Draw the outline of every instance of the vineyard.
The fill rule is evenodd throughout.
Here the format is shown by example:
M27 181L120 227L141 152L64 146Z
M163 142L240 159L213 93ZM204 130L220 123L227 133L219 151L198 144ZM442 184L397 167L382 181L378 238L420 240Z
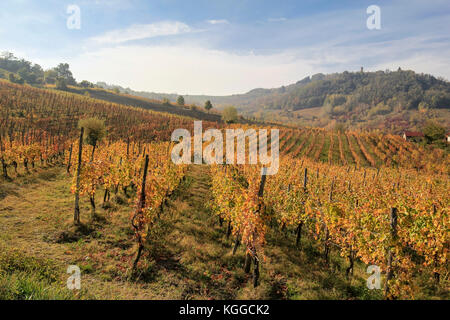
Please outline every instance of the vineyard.
M449 173L450 161L447 153L440 149L429 149L404 140L398 135L372 133L329 131L321 129L285 129L280 131L280 152L293 158L306 157L316 161L325 162L330 164L345 165L360 167L401 167L411 169L422 170L433 173Z
M1 127L0 132L3 142L17 140L23 144L37 141L41 144L47 144L44 134L55 143L58 144L58 137L77 137L77 126L79 119L93 117L104 120L108 130L108 140L113 141L119 139L125 140L129 138L136 142L165 141L169 140L173 130L180 128L192 129L193 121L189 118L166 113L154 112L134 107L116 104L81 96L76 94L43 89L13 84L0 79L0 120ZM204 121L204 128L218 123Z
M345 273L348 278L353 272L355 261L359 260L368 265L377 265L386 275L385 298L414 298L414 279L417 275L426 273L438 283L443 275L448 275L448 217L449 199L447 193L449 185L447 176L441 175L418 176L414 170L403 169L399 170L384 168L380 170L372 169L357 170L353 167L331 165L314 162L308 159L296 160L285 158L280 165L278 175L261 178L258 168L247 166L212 168L213 211L228 224L228 233L232 232L236 240L236 247L240 241L245 245L247 252L245 269L248 274L252 260L254 264L253 279L255 287L258 283L259 267L263 254L266 234L271 227L281 232L289 230L296 234L295 242L298 247L303 234L314 239L323 250L324 263L329 264L330 251L335 250L348 261Z
M449 155L439 149L430 149L405 141L399 136L375 133L331 131L309 128L280 130L280 164L278 174L271 176L260 175L263 168L253 165L175 165L171 160L171 133L178 127L193 131L193 119L177 115L155 112L94 99L74 94L13 84L0 79L0 157L2 168L0 195L0 297L27 298L40 294L48 298L114 298L287 299L330 298L343 299L448 298L449 210ZM74 293L58 289L65 276L63 268L69 264L80 265L87 280L86 288ZM366 290L366 268L370 265L378 266L382 276L383 289L371 291ZM17 250L25 252L38 265L56 265L51 277L22 261ZM19 283L29 281L27 274L38 274L22 295L17 293ZM204 121L202 127L224 129L224 124ZM104 132L97 133L86 124L90 121L104 127Z

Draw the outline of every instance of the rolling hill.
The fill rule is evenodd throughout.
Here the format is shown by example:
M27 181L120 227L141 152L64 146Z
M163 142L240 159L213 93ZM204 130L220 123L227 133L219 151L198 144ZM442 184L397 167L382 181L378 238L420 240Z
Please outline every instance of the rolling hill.
M134 96L129 94L119 94L108 90L104 90L96 88L87 88L69 87L67 91L78 94L87 95L92 98L125 105L141 108L158 112L162 112L208 121L221 121L221 117L220 114L214 113L208 113L198 108L190 106L179 106L171 103L167 103L138 96Z
M303 126L328 127L341 123L350 128L369 129L380 129L397 133L406 129L420 129L427 120L432 119L446 127L450 127L450 82L427 74L419 74L409 70L405 71L400 69L396 71L358 72L345 72L326 75L318 74L303 79L294 84L271 89L255 89L246 93L227 96L214 96L188 95L184 96L187 103L202 105L206 100L210 100L218 108L228 105L233 105L237 107L240 113L249 118L256 118L266 121L278 121ZM152 99L168 99L172 101L176 100L178 94L166 94L143 92L139 92L98 82L99 86L106 88L118 88L123 92Z
M0 58L0 77L19 84L25 83L37 87L58 87L74 93L88 96L106 101L210 121L220 121L220 114L216 111L226 106L233 105L248 122L282 123L298 127L312 127L333 128L338 124L349 129L370 130L377 129L386 132L399 133L405 130L421 130L427 121L433 120L448 130L450 126L450 83L446 80L426 74L419 74L409 70L365 72L364 71L327 74L316 74L289 85L270 89L257 88L246 93L226 96L184 95L186 106L179 106L174 103L178 99L178 94L144 92L100 82L95 85L85 80L78 83L73 76L67 64L61 64L54 68L45 71L38 65L23 59L19 60L12 54L3 54ZM206 112L202 107L207 100L211 101L214 107L213 112ZM63 82L63 86L58 86L58 81Z

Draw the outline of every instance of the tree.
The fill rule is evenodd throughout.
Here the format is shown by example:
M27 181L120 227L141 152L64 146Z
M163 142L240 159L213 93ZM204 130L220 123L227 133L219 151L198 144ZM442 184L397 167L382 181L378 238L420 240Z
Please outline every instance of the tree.
M213 107L210 100L207 100L205 103L205 104L204 108L209 112Z
M30 83L34 83L35 79L35 78L31 72L31 70L25 67L24 67L19 70L18 70L17 74L18 74L20 78L24 79L25 82Z
M55 70L51 69L44 72L44 82L47 84L55 84L58 76L57 72Z
M185 105L185 101L183 96L179 96L177 99L177 104L181 106L184 106Z
M67 88L67 83L65 79L60 77L59 76L56 80L56 89L61 90L66 90Z
M20 59L16 58L13 54L8 52L5 52L0 55L0 68L12 73L19 75L20 79L20 83L23 83L22 80L30 84L37 84L42 83L42 79L44 74L42 67L38 65L24 59Z
M346 102L346 98L345 95L335 94L330 94L329 96L328 94L324 102L324 105L329 104L333 107L344 104Z
M9 81L13 83L16 83L16 78L14 74L15 73L9 73L8 76Z
M235 107L233 106L229 106L224 109L222 113L222 119L227 123L232 123L237 121L238 117L237 111Z
M10 52L5 51L0 54L0 59L9 60L17 60L17 59L14 55L14 54Z
M423 132L426 138L429 143L433 143L435 141L441 140L445 138L445 134L446 132L445 128L434 122L430 121L424 126Z
M91 157L91 161L93 161L94 155L95 150L98 143L103 139L106 134L106 130L105 126L104 121L96 118L90 118L86 119L79 120L79 127L84 128L85 132L85 142L93 147Z
M31 71L35 74L37 78L43 78L44 76L44 72L43 68L39 65L38 64L34 64L31 69Z
M342 123L336 123L334 127L334 130L340 133L344 133L345 131L345 125Z
M84 88L92 88L95 86L92 83L86 80L84 80L80 82L79 85Z
M20 84L24 84L24 79L19 76L17 76L13 73L9 73L9 74L8 78L10 82Z
M72 73L69 68L69 64L65 63L61 63L53 70L57 73L57 77L62 78L65 80L68 85L76 85L76 82L74 78Z
M120 94L120 89L117 87L116 86L113 90L114 93L116 94Z
M325 105L324 103L323 109L324 113L328 115L332 115L333 113L333 108L332 104L328 103L326 103Z

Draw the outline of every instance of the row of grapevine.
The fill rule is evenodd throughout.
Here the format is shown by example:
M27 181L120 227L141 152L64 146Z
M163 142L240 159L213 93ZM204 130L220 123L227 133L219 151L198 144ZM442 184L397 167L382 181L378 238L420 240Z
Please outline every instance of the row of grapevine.
M131 224L134 229L138 245L138 253L134 265L135 270L145 244L147 237L161 213L165 202L179 184L184 176L186 169L186 165L175 165L170 158L170 151L172 144L168 142L150 143L138 143L139 148L130 145L129 139L127 142L119 140L111 143L107 142L98 147L94 155L94 147L83 147L82 143L73 143L71 148L66 153L67 170L73 177L71 188L76 197L88 195L92 209L92 219L96 218L96 211L95 195L100 190L104 190L103 202L110 197L111 191L117 194L120 189L136 203L136 211L132 213ZM77 169L71 167L72 156L77 154L81 156L78 162ZM75 222L80 223L79 210L76 206Z
M61 136L75 138L77 134L77 126L80 119L92 117L104 120L109 130L109 137L113 140L132 138L133 140L146 142L157 141L165 141L169 140L172 132L179 127L193 131L193 121L189 118L171 114L151 111L90 98L68 92L55 91L14 84L0 79L0 137L4 140L11 138L20 141L23 135L32 135L34 131L45 132L51 136ZM213 122L203 121L203 128L218 126Z
M380 171L370 170L351 172L349 167L331 166L302 159L302 166L298 160L284 159L280 167L280 173L267 179L265 198L267 207L274 207L275 215L280 224L291 226L299 231L307 229L329 249L331 242L337 246L342 256L349 257L351 267L354 259L358 258L365 263L378 265L383 271L388 272L388 261L385 255L388 249L395 254L395 278L388 284L390 296L411 296L413 292L413 275L426 270L435 275L447 274L448 244L448 217L449 199L446 192L449 186L447 178L439 175L417 176L415 171L384 168ZM390 213L392 207L398 212L397 238L392 238L390 226ZM307 169L321 173L307 175Z
M260 253L265 242L265 235L267 226L266 219L267 221L266 211L263 209L261 200L264 189L264 183L257 174L259 168L255 166L239 166L227 165L225 166L211 166L211 173L212 180L211 187L211 192L213 200L210 204L212 210L220 219L228 224L228 236L232 233L235 239L233 254L235 253L238 246L241 242L245 245L246 251L245 272L250 272L252 259L254 263L253 278L254 287L258 286Z
M13 167L15 175L19 174L18 168L23 167L24 173L28 173L38 165L44 166L44 165L62 158L63 155L69 144L67 138L61 135L59 136L51 136L46 131L35 130L31 133L22 135L21 137L5 136L0 139L0 159L2 166L3 176L6 180L10 178L11 172L8 174L8 168Z
M352 274L355 260L359 260L368 265L377 265L386 275L385 298L402 297L413 298L416 287L414 280L417 274L427 273L436 279L448 273L448 259L449 247L448 234L449 222L448 217L449 199L447 195L450 180L439 174L417 175L415 170L389 168L356 170L356 167L330 165L305 159L295 159L283 157L278 174L267 177L263 194L258 197L258 184L261 178L257 167L243 166L222 166L213 168L211 190L213 197L212 210L230 224L236 239L241 237L246 244L248 253L254 258L257 251L259 259L263 253L264 237L270 226L277 225L283 228L294 229L297 235L296 244L301 243L301 235L307 233L322 244L326 262L332 249L336 247L340 255L349 259L348 275Z
M369 166L374 167L386 166L391 167L401 167L425 171L432 173L449 173L450 157L445 151L437 148L422 146L403 140L400 136L392 135L384 135L376 133L348 132L338 132L328 131L321 129L304 129L300 130L288 129L282 129L280 132L280 152L295 158L304 157L308 157L315 160L319 160L333 164L349 165L353 164L359 167Z

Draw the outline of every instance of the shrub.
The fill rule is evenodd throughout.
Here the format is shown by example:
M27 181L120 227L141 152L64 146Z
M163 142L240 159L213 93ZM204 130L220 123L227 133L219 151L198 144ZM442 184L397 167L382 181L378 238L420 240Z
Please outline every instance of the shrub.
M222 113L222 118L225 122L230 123L236 122L238 118L238 116L236 108L232 106L229 106L224 109Z

